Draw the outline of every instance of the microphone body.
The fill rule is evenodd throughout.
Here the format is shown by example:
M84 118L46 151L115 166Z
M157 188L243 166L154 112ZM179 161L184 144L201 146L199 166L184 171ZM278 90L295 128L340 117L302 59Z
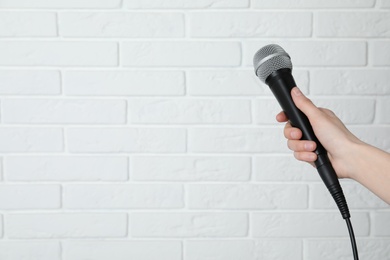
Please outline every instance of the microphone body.
M292 64L289 55L279 46L275 44L271 44L260 49L254 56L254 64L255 72L259 79L267 84L270 88L292 125L300 129L303 133L302 140L310 140L316 142L317 146L315 151L317 158L315 165L320 176L336 203L344 219L350 218L349 210L340 184L336 173L328 157L326 150L315 135L311 125L307 117L295 105L291 96L291 90L296 84L292 75Z
M281 69L274 72L268 76L265 82L269 87L291 123L292 126L299 128L302 132L302 140L310 140L316 142L317 146L315 152L317 155L317 160L315 161L315 165L322 180L328 189L335 201L344 219L349 218L350 214L348 208L344 206L346 202L343 192L336 173L328 157L326 149L324 148L315 135L308 118L296 107L291 96L291 91L296 85L290 69Z

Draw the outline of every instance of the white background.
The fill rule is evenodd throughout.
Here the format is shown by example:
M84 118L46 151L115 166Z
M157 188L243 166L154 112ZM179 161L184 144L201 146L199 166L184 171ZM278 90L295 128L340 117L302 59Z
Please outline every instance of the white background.
M197 0L0 0L0 170L0 260L125 260L299 260L352 259L347 228L321 181L312 167L294 160L282 133L283 125L273 119L280 109L267 87L254 76L251 59L258 49L268 43L278 43L291 55L297 85L319 105L333 109L356 135L375 146L390 151L390 0L295 0ZM390 259L390 213L388 205L354 182L342 181L349 205L362 259Z

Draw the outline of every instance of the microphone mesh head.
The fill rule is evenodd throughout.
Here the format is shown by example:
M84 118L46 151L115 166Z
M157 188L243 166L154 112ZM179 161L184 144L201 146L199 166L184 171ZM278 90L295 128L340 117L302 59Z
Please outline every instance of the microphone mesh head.
M285 52L283 48L276 44L271 44L266 46L265 46L256 52L254 56L253 61L255 72L262 82L264 83L268 76L277 70L287 68L292 70L292 64L289 55Z

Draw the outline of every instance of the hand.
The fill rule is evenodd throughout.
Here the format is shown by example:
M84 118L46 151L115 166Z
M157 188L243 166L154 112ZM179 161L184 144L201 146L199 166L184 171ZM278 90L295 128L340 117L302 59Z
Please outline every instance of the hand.
M292 97L295 104L308 118L318 139L327 151L332 164L339 178L351 178L351 174L353 173L354 164L351 159L354 150L353 146L356 144L362 144L363 142L353 135L333 112L327 109L316 107L311 100L305 97L299 89L296 87L291 90ZM314 141L300 140L302 137L302 133L300 129L291 126L286 115L281 111L276 117L277 122L287 122L284 131L284 136L288 139L287 146L293 151L296 159L310 163L314 166L314 162L317 158L317 155L313 152L316 148L316 144Z

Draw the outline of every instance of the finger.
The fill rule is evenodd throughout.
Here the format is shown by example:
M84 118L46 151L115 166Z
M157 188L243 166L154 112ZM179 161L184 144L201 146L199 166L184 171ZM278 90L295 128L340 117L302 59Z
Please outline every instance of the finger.
M302 131L298 128L292 127L290 123L286 123L284 130L284 134L285 138L293 140L298 140L302 138Z
M294 156L297 160L307 162L313 165L315 164L313 164L317 159L317 155L313 152L294 152Z
M313 152L316 148L316 143L313 141L292 140L291 140L288 140L287 145L289 149L295 152Z
M287 122L288 120L288 119L284 112L283 111L279 113L276 115L276 120L279 122Z
M319 116L321 112L321 110L316 107L311 100L306 97L299 89L298 87L294 87L291 92L292 97L295 104L309 119L311 118L315 118Z

